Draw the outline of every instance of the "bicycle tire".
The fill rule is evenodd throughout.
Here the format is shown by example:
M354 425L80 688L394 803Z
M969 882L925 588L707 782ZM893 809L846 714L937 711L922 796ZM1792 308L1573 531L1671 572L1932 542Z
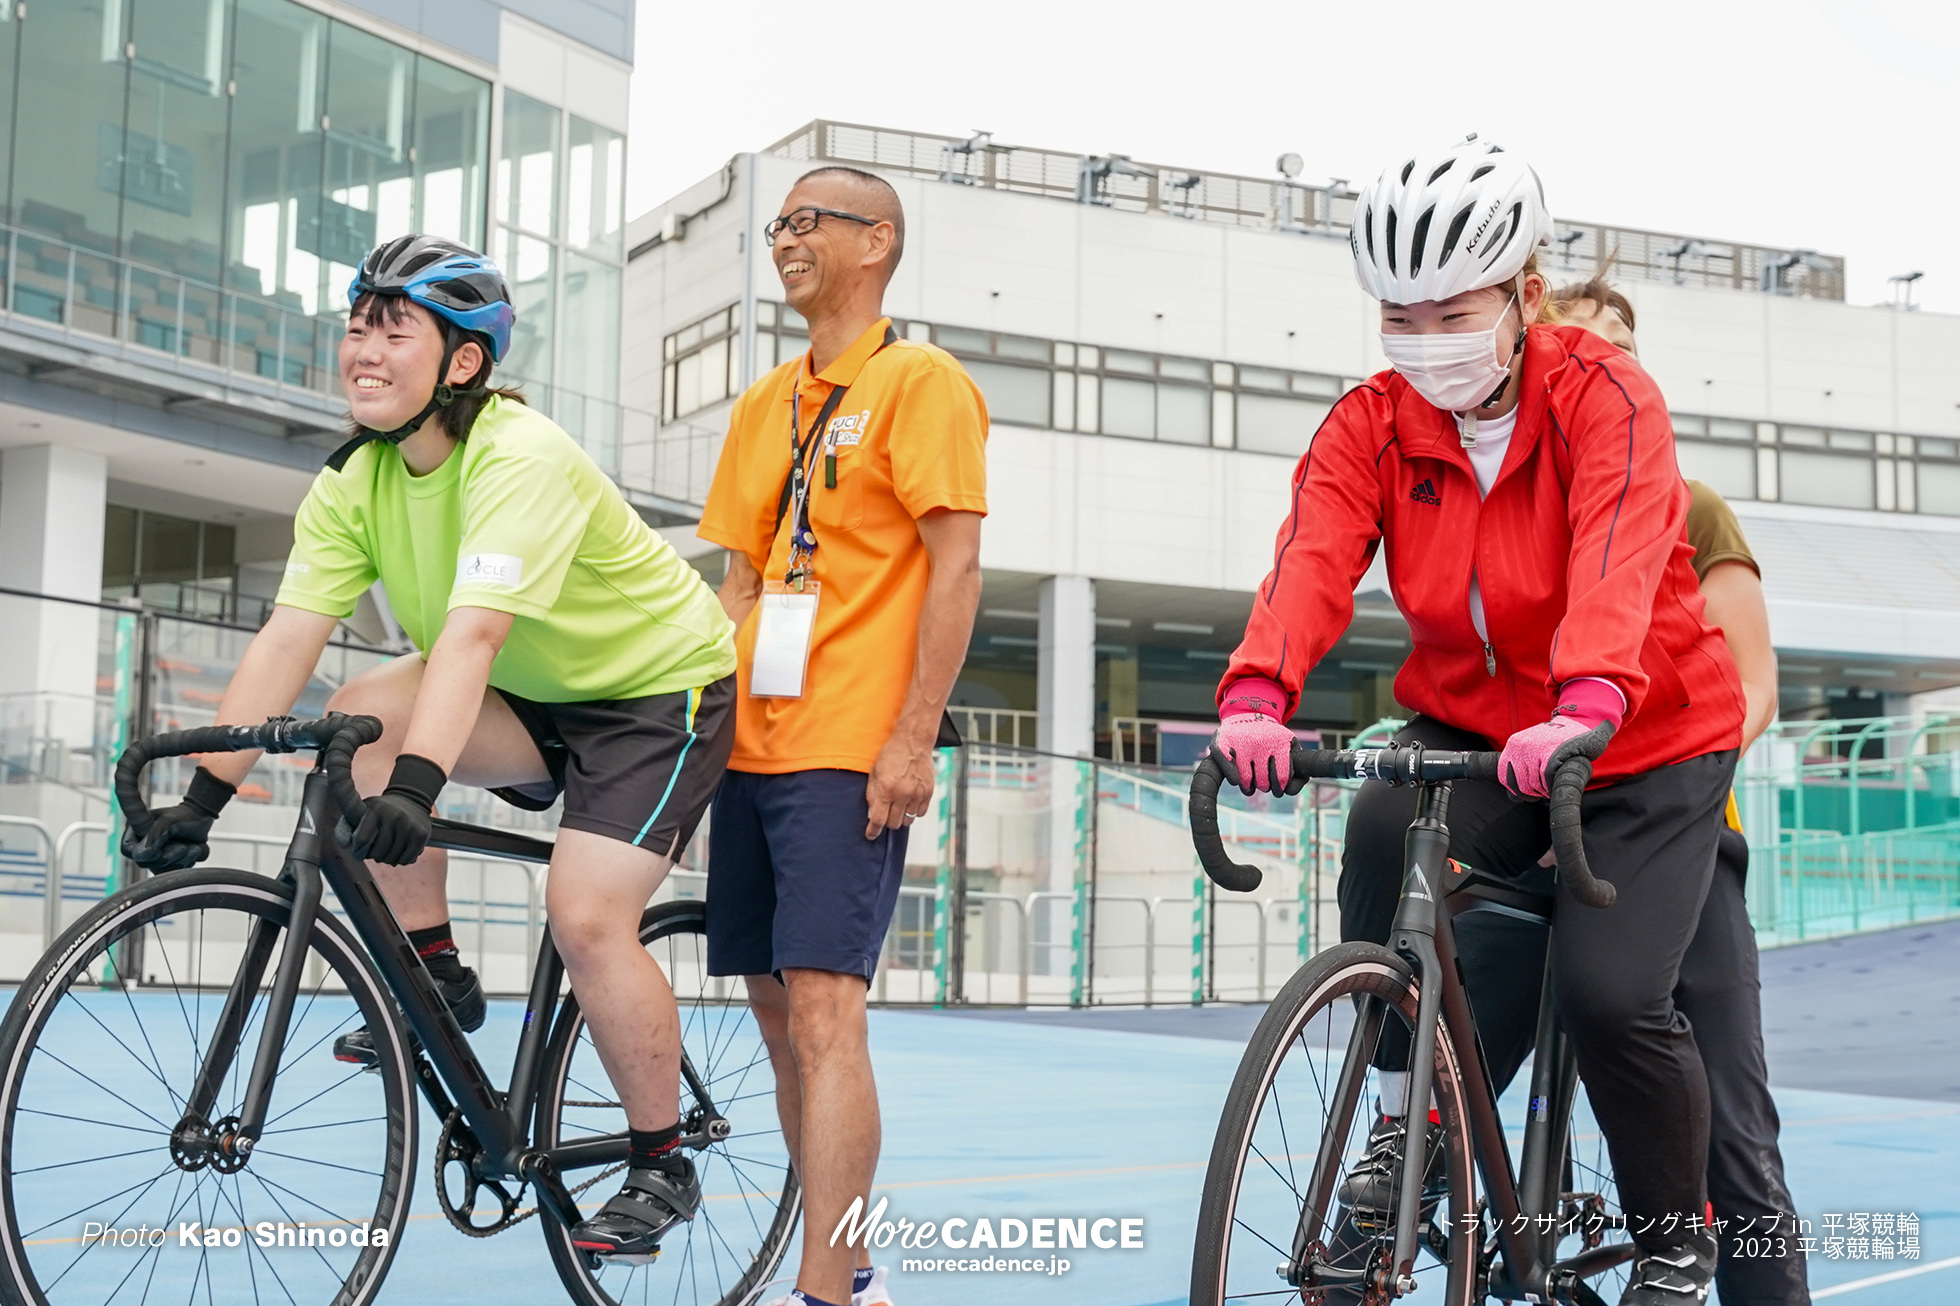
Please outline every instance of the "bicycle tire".
M1416 1017L1418 993L1408 963L1379 945L1353 942L1334 946L1311 959L1284 984L1250 1038L1223 1108L1205 1179L1195 1241L1189 1300L1192 1306L1222 1306L1235 1298L1273 1300L1277 1277L1266 1277L1261 1287L1236 1291L1227 1280L1248 1274L1233 1267L1232 1250L1242 1178L1253 1151L1253 1135L1279 1070L1311 1017L1359 993L1379 997L1397 1007L1412 1027ZM1432 1104L1440 1116L1449 1190L1447 1231L1461 1231L1474 1207L1474 1158L1466 1128L1466 1104L1460 1073L1449 1040L1438 1037ZM1449 1237L1443 1306L1468 1306L1476 1300L1477 1240L1455 1234ZM1247 1244L1273 1245L1248 1227Z
M803 1190L786 1158L767 1224L751 1218L755 1240L751 1261L725 1280L709 1272L711 1283L703 1284L702 1260L693 1253L696 1236L710 1249L703 1256L712 1263L717 1236L698 1214L694 1223L671 1235L660 1259L650 1266L606 1268L614 1292L595 1274L585 1255L573 1246L569 1232L554 1221L541 1221L553 1263L573 1300L583 1306L620 1306L622 1299L645 1296L641 1274L692 1276L693 1296L655 1284L656 1297L704 1306L750 1306L784 1259L801 1214ZM533 1136L541 1147L557 1146L583 1022L575 994L567 994L540 1065L540 1083ZM735 1052L737 1060L754 1054L745 1039L727 1030L730 1011L736 1020L753 1020L744 1001L703 1001L700 1008L719 1012L716 1029L691 1018L687 999L678 992L683 1040L703 1079L715 1083L756 1068L755 1061L725 1069L701 1057L701 1046ZM648 947L685 939L685 950L697 949L706 935L706 906L700 901L673 901L650 908L643 914L639 937ZM777 1129L773 1089L764 1103L759 1093L747 1095L740 1117L730 1108L729 1117L752 1122L757 1114L767 1112L765 1133ZM706 1184L717 1152L747 1187L760 1177L743 1171L724 1146L710 1146L695 1157ZM687 1118L691 1094L682 1084L682 1118ZM673 1244L680 1237L690 1241L677 1255ZM731 1142L748 1137L739 1124ZM712 1222L714 1200L702 1206ZM743 1101L742 1084L737 1083L733 1097ZM768 1199L768 1190L757 1188L753 1195ZM734 1247L721 1237L720 1246Z
M240 1181L227 1201L217 1167L206 1163L186 1169L176 1152L150 1189L176 1170L175 1191L167 1204L188 1212L190 1199L177 1200L187 1176L196 1190L212 1175L213 1201L196 1200L199 1217L214 1215L231 1225L233 1211L242 1237L223 1257L199 1253L199 1269L191 1271L191 1292L229 1300L295 1300L293 1285L302 1268L334 1306L369 1306L378 1292L398 1248L410 1212L417 1127L413 1074L407 1037L395 1013L395 1001L362 946L345 925L324 910L316 917L306 968L325 963L310 997L302 985L303 1012L296 1007L287 1046L313 1040L281 1067L278 1083L293 1085L287 1093L274 1092L271 1117L257 1147L232 1176L239 1181L256 1177L261 1193L250 1192ZM0 1300L25 1306L76 1306L96 1299L80 1279L63 1284L65 1277L103 1243L82 1237L35 1241L30 1223L44 1219L46 1209L31 1209L18 1184L28 1174L91 1162L70 1162L16 1171L17 1146L40 1147L62 1127L42 1124L40 1118L58 1113L23 1105L23 1097L46 1095L27 1086L40 1051L51 1062L77 1069L41 1039L50 1036L50 1023L79 980L100 990L102 1001L78 1000L75 1008L119 1042L118 1036L91 1009L97 1005L141 1034L148 1058L122 1043L138 1067L153 1074L172 1100L182 1100L163 1075L162 1045L166 1050L187 1031L193 1070L206 1047L188 1012L195 1005L201 1021L210 994L215 1009L236 971L221 968L229 935L212 933L206 912L234 914L280 926L279 947L288 941L284 929L290 917L292 886L262 875L216 867L152 876L98 904L62 934L20 987L0 1025L0 1257ZM287 1178L300 1170L277 1170L279 1160L349 1169L317 1158L345 1135L307 1134L304 1155L281 1153L272 1144L281 1137L274 1127L288 1113L303 1112L314 1098L302 1098L322 1069L341 1077L316 1097L322 1100L347 1088L364 1111L378 1086L383 1128L374 1132L383 1140L374 1211L365 1222L365 1204L336 1212L320 1204L319 1190L303 1195L292 1186L267 1180L268 1172ZM280 1209L303 1225L310 1216L316 1225L367 1224L367 1246L333 1258L318 1250L322 1274L307 1256L269 1258L262 1247L255 1250L248 1206ZM177 987L175 1007L160 1006L166 1026L142 1015L136 998L156 996L142 991L141 976L124 976L112 950L134 937L145 951L152 946ZM379 1071L372 1078L336 1065L322 1045L355 1018L363 1018L375 1035ZM316 1027L309 1023L330 974L340 979L353 1001L347 1014L315 1039ZM31 1246L46 1248L50 1243L83 1243L83 1249L44 1289ZM234 1093L257 1051L257 1027L248 1011L231 1073ZM171 954L176 938L166 939L164 929L182 932L186 969L194 979L187 991L175 978ZM94 1128L151 1132L147 1126L69 1115L64 1118ZM203 968L205 953L214 949L221 960L213 984L197 983L192 967ZM378 1123L371 1117L333 1124L307 1124L303 1114L288 1132ZM149 1276L155 1282L165 1246L182 1247L173 1237L158 1245ZM330 1020L340 1004L336 993L319 1007L319 1022ZM271 973L270 967L250 1007L262 1013ZM113 984L84 970L95 965L108 965ZM51 1041L73 1037L67 1020L52 1032ZM239 1281L228 1289L213 1284L220 1272ZM160 1131L167 1151L173 1136L165 1116ZM347 1270L330 1294L325 1290L343 1264ZM105 995L122 992L127 1013ZM42 1268L51 1273L59 1256L50 1256ZM373 1230L386 1230L386 1239L377 1246ZM343 1217L321 1222L318 1211ZM157 1121L157 1116L135 1105L134 1110ZM195 919L199 929L191 934L186 922ZM174 1025L181 1010L186 1030ZM199 1219L207 1227L219 1227L209 1219ZM175 1230L175 1216L163 1223Z

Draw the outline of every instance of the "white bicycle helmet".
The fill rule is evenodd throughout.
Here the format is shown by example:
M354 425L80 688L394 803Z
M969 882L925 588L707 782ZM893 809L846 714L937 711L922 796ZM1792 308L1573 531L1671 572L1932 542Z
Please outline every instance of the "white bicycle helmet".
M1517 276L1534 249L1550 245L1553 226L1538 176L1528 164L1494 144L1477 140L1475 134L1443 150L1419 155L1386 170L1357 197L1350 238L1357 278L1362 288L1375 299L1400 304L1440 301L1471 290L1502 284Z

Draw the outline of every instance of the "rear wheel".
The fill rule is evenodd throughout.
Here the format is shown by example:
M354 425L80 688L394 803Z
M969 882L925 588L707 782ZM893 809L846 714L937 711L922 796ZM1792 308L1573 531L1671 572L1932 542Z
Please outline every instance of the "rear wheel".
M1392 1229L1361 1229L1336 1199L1341 1180L1365 1154L1379 1088L1372 1060L1386 1021L1416 1022L1418 994L1407 962L1376 944L1346 943L1315 956L1281 989L1250 1040L1222 1114L1203 1190L1190 1293L1192 1306L1295 1300L1318 1306L1371 1306L1391 1299L1367 1278L1392 1260ZM1475 1229L1473 1164L1460 1071L1447 1039L1438 1037L1430 1098L1442 1124L1438 1140L1448 1190L1426 1215L1414 1273L1417 1302L1467 1306L1473 1301L1478 1251ZM1350 1058L1360 1058L1359 1091L1347 1097L1338 1090ZM1296 1237L1310 1249L1302 1263L1293 1261Z
M727 1134L691 1156L702 1181L703 1201L694 1219L668 1234L657 1262L633 1267L590 1257L573 1246L569 1231L550 1220L542 1221L552 1259L574 1300L587 1306L653 1301L681 1306L748 1306L781 1264L801 1213L801 1189L790 1163L776 1112L774 1073L739 979L716 979L706 974L705 904L673 901L646 911L640 936L676 991L684 1050L706 1095L681 1087L682 1132L695 1134L711 1115L727 1121ZM626 1130L625 1116L590 1038L574 995L567 995L546 1050L535 1132L538 1145L546 1148ZM574 1186L600 1178L579 1200L587 1213L614 1194L617 1167L599 1176L578 1172L565 1177Z
M408 1217L416 1125L408 1048L384 984L355 939L325 910L316 918L263 1134L247 1155L213 1145L240 1110L290 913L290 886L262 876L211 868L152 877L101 903L64 933L16 994L0 1032L0 1300L54 1306L153 1301L269 1302L365 1306L378 1291ZM197 1114L186 1103L207 1056L219 1053L213 1032L234 979L248 965L262 977L245 995L244 1018L213 1110ZM331 1058L332 1039L365 1023L375 1034L379 1073L365 1073Z

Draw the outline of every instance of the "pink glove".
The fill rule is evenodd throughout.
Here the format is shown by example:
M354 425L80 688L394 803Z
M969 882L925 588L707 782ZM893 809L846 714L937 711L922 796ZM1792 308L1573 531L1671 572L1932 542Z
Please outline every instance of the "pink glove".
M1504 786L1521 797L1549 798L1549 785L1559 766L1574 755L1594 759L1600 757L1624 718L1624 701L1616 687L1597 678L1580 678L1568 682L1560 689L1560 701L1550 721L1514 733L1505 744L1498 765Z
M1290 778L1290 753L1296 738L1280 719L1285 710L1286 694L1278 684L1262 677L1242 677L1228 686L1220 701L1221 726L1213 741L1213 752L1223 760L1229 777L1235 772L1240 791L1249 796L1262 787L1275 794L1285 794Z

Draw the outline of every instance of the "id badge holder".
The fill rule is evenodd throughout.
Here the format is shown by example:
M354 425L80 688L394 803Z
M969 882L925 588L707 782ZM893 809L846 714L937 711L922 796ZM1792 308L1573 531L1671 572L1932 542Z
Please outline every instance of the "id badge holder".
M817 581L806 581L800 590L779 581L767 581L761 597L749 690L752 698L800 698L803 692L821 586Z

